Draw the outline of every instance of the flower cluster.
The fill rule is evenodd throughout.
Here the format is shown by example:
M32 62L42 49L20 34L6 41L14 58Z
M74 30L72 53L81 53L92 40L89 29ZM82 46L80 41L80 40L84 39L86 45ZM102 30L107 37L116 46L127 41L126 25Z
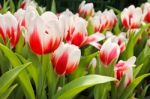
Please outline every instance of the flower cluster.
M16 65L20 65L23 63L32 62L32 67L27 70L28 71L25 76L27 76L30 84L30 80L33 80L34 84L29 85L31 86L35 84L36 92L33 91L33 94L37 93L36 94L37 99L46 99L45 97L50 97L49 99L71 99L75 95L80 92L88 86L92 86L100 84L107 82L113 81L113 84L104 84L104 86L99 86L93 89L97 92L89 95L91 99L92 94L95 99L100 99L96 93L100 91L106 92L105 95L111 93L114 99L121 99L120 96L127 93L120 93L128 88L132 89L128 92L133 92L133 91L140 81L149 75L141 76L149 72L150 70L148 67L150 63L149 61L150 49L149 43L145 43L150 39L149 31L150 25L150 3L145 3L140 7L136 7L132 5L127 8L124 8L123 11L115 11L112 9L106 9L102 12L103 11L95 11L93 3L87 3L84 1L80 3L78 10L75 14L68 9L63 12L57 14L50 11L45 11L40 9L37 4L35 4L30 0L24 0L20 5L17 11L13 13L9 12L9 11L4 14L0 14L0 48L2 53L0 53L0 57L2 56L7 57L6 61L9 61L10 67L2 70L7 70L11 68L16 68ZM20 82L24 89L26 97L28 97L32 99L36 99L33 95L30 94L29 90L25 84L27 82ZM74 87L71 89L74 93L68 95L64 95L62 91L67 91L68 86ZM92 78L91 74L92 75L99 75L99 78L107 77L105 79L101 79ZM82 79L84 80L77 83L78 79ZM113 87L116 92L110 91ZM15 62L9 57L14 57ZM47 88L50 94L51 95L47 95ZM19 76L19 80L22 80L22 76ZM135 81L138 81L136 86L134 85ZM84 77L87 77L89 81L87 81ZM74 82L67 84L69 82L73 80ZM4 64L2 59L0 63ZM118 95L115 95L119 89ZM79 78L81 75L83 78ZM95 79L92 82L91 79ZM136 79L142 79L139 81ZM1 96L1 90L0 92L0 98ZM58 98L59 94L61 96ZM99 90L95 89L100 88ZM27 74L29 71L29 75ZM66 96L65 98L62 96ZM129 96L126 98L130 98ZM141 77L143 78L136 78Z

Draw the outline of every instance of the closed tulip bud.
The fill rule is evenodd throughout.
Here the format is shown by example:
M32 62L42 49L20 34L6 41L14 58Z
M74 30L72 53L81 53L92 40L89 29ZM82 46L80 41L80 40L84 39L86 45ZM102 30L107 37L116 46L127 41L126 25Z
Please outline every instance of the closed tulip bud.
M118 57L119 59L120 52L120 48L117 43L113 42L109 39L106 41L105 41L101 48L99 52L99 57L102 64L107 68L109 64L110 65L113 61L117 61Z
M4 39L4 43L6 43L6 38L9 38L10 40L11 48L14 48L18 41L20 36L20 27L19 27L17 19L9 12L5 13L7 14L1 15L0 13L0 36L1 34L3 41Z
M124 77L122 76L125 76L124 87L127 87L133 80L133 69L132 69L136 60L136 56L135 58L134 56L130 58L126 61L124 61L120 60L115 66L114 70L115 74L115 79L116 77L119 81L120 80Z
M46 12L41 15L42 16L37 16L28 27L28 32L30 33L25 35L29 35L29 39L28 41L31 48L33 52L40 55L45 54L52 52L56 49L57 49L61 42L63 37L60 25L60 23L56 15L50 12Z
M134 29L138 28L141 24L142 18L142 12L141 8L137 7L136 9L135 6L132 5L130 6L129 7L124 9L121 14L121 18L122 24L125 28L130 29Z
M94 8L92 7L94 7L93 3L89 3L85 4L87 2L83 1L82 2L79 7L79 15L84 18L86 18L90 16L93 16L94 14Z
M144 4L143 7L143 17L144 21L150 23L150 2L149 4L148 2Z
M77 46L70 44L67 43L65 44L62 43L58 48L59 49L56 49L52 55L52 61L53 67L56 73L59 75L71 74L77 67L79 63L81 55L81 51L80 50Z

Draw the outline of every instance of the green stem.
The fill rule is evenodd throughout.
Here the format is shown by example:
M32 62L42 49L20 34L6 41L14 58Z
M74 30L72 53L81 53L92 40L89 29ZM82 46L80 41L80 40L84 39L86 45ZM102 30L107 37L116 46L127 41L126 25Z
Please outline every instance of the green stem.
M46 93L44 89L45 87L46 77L48 66L50 60L49 59L49 54L45 55L40 56L42 57L42 66L40 66L39 71L39 80L37 94L37 99L46 99Z

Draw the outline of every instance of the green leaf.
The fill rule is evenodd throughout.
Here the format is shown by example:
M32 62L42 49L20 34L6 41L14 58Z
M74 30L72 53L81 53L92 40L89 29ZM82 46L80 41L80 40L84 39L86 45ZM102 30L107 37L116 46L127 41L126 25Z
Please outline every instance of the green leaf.
M126 88L122 94L119 99L128 99L131 94L132 94L134 90L141 81L145 78L149 76L150 76L150 73L146 74L143 75L138 77L139 78L134 79L132 83Z
M134 69L133 73L134 77L135 79L136 77L139 73L143 66L143 64L142 64L138 66Z
M7 89L12 83L21 71L25 69L30 63L27 63L27 64L19 66L3 74L0 78L0 94L4 93Z
M17 84L14 85L8 89L2 94L0 95L0 99L7 99L8 97L11 93L17 86Z
M82 76L85 75L86 69L87 64L96 56L97 56L98 52L96 52L87 56L82 57L80 61L79 65L76 71L71 75L70 76L71 79L74 79Z
M52 0L51 11L55 13L56 13L56 5L55 0Z
M38 77L38 75L36 66L33 65L33 63L31 64L30 65L27 69L29 71L30 75L33 79L37 89ZM17 56L23 64L30 62L31 61L26 60L24 57L17 53L16 54Z
M84 76L74 80L64 86L61 90L57 92L53 99L71 99L76 95L82 91L86 89L95 85L100 84L106 83L111 81L115 81L117 79L110 77L103 76L97 75L86 75L88 76Z
M29 75L25 72L27 71L23 71L19 76L19 83L20 83L22 87L24 92L27 99L35 99L34 91L30 81ZM0 48L4 53L5 55L8 59L14 68L20 65L22 65L22 64L18 58L15 54L14 52L13 52L5 46L1 44L0 43Z

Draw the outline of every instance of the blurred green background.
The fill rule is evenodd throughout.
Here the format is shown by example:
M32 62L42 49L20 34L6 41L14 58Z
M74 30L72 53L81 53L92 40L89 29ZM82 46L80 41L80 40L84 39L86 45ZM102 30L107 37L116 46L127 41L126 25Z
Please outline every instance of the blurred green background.
M95 9L96 11L99 10L103 10L107 8L109 7L107 6L110 6L121 10L126 7L132 4L135 4L133 5L138 6L147 1L148 0L85 0L87 2L93 2L94 4ZM55 0L57 12L61 12L65 10L67 8L69 8L71 11L76 12L78 9L79 4L84 0L56 0ZM38 4L44 7L46 7L47 10L50 10L51 8L51 6L52 0L35 0ZM17 9L18 2L23 1L21 0L13 0L14 3ZM0 2L2 5L4 0L0 0ZM5 0L6 1L8 0Z

